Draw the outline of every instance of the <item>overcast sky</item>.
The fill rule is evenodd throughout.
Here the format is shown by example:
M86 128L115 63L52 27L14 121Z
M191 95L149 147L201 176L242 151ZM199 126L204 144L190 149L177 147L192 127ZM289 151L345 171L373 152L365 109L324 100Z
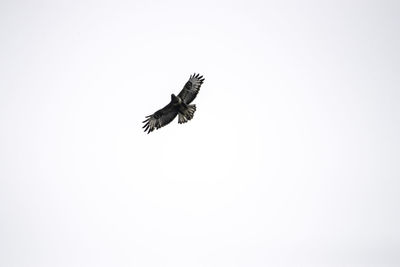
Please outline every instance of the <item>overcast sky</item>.
M351 266L400 266L400 3L395 1L29 1L2 0L0 4L0 265L10 267L107 266L172 267ZM205 81L196 100L197 110L192 121L180 126L176 120L169 125L148 135L141 130L143 118L169 103L171 93L177 94L193 72L204 75Z

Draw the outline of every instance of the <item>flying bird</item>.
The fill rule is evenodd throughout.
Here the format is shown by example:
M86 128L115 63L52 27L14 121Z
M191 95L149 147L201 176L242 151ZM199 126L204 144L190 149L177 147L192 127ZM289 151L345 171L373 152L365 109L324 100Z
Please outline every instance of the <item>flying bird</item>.
M145 121L142 122L146 124L143 127L145 132L149 133L156 129L158 129L168 124L175 119L178 114L178 123L180 124L185 123L192 119L196 110L196 104L190 104L196 97L205 79L198 74L194 73L189 79L186 83L184 87L178 95L171 94L171 102L161 109L155 112L154 114L147 116Z

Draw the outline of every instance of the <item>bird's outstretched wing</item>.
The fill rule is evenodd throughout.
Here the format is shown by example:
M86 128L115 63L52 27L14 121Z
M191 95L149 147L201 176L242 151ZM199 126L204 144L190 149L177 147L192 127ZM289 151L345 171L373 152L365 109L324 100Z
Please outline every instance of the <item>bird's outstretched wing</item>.
M178 113L177 109L175 109L171 103L169 104L163 108L155 112L154 114L147 116L145 121L142 122L146 124L141 128L144 128L144 131L148 133L152 132L154 129L158 129L168 124L176 117Z
M188 82L186 83L184 87L181 91L178 96L185 102L183 103L189 104L195 99L200 89L200 87L204 81L204 78L198 74L194 73L196 74L191 75Z

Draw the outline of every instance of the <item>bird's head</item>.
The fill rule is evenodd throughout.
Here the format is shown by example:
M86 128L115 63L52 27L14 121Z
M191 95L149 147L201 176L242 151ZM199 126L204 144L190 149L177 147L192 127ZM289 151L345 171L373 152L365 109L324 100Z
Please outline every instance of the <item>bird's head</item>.
M180 103L180 98L178 97L173 94L171 94L171 101L175 103Z

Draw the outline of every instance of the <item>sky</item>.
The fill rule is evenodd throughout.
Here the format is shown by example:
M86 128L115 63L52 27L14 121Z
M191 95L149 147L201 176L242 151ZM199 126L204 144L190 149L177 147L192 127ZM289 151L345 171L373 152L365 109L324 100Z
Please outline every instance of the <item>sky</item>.
M398 1L171 1L18 1L2 0L0 4L0 265L9 267L132 266L148 267L219 266L241 267L282 266L400 266L400 51L400 5ZM194 71L206 78L195 101L197 108L194 119L182 126L175 122L148 135L141 130L144 118L166 105L172 93L177 94Z

